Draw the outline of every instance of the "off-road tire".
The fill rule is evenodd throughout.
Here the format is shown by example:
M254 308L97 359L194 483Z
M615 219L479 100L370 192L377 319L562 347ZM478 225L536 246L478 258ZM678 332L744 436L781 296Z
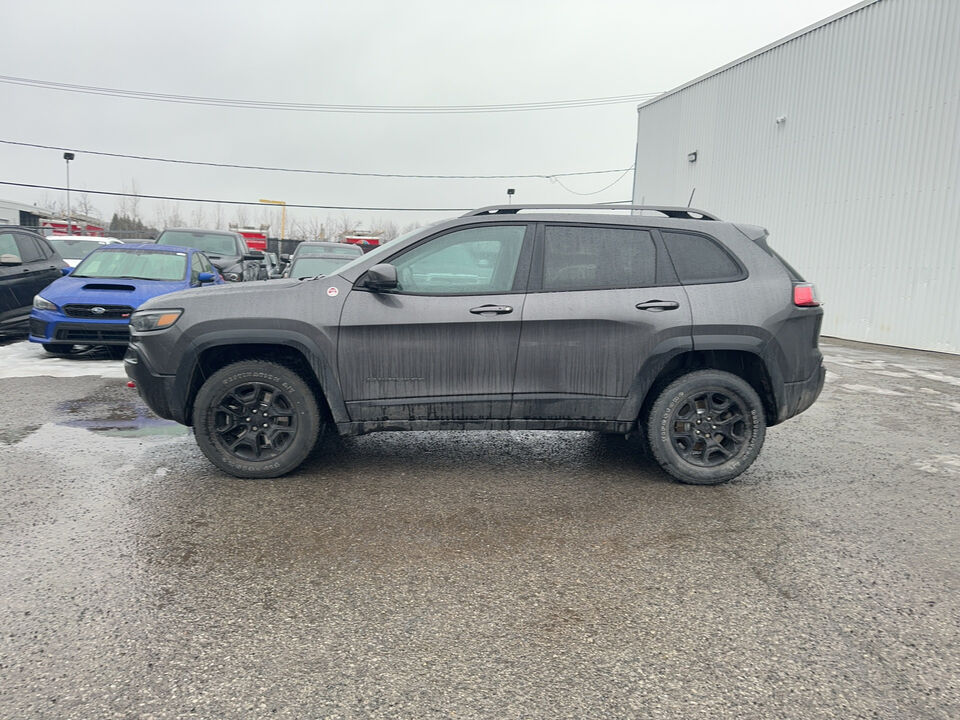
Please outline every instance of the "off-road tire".
M312 451L320 435L322 424L317 400L310 386L296 371L274 362L255 360L247 360L231 364L217 371L202 385L195 399L193 414L194 433L198 445L209 460L223 471L236 477L262 479L278 477L296 469Z
M682 483L704 485L722 484L742 474L758 456L765 438L766 422L762 402L750 384L734 374L717 370L698 370L679 377L664 388L652 405L647 422L647 440L651 453L664 470Z

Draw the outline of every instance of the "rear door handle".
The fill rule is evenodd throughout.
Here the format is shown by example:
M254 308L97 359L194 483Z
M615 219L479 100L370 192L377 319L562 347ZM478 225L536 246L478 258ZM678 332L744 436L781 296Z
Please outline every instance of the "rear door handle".
M484 305L470 309L470 313L479 315L492 314L507 314L512 313L513 309L511 306L499 305Z
M637 309L658 312L669 310L674 310L679 308L679 303L675 301L650 300L645 302L639 303L636 306Z

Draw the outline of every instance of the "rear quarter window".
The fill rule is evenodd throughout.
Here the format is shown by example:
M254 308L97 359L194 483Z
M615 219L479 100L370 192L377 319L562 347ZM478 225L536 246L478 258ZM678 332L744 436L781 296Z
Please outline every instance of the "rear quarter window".
M700 234L670 231L663 231L662 236L681 283L686 284L696 284L737 281L746 277L746 273L735 259L713 239Z

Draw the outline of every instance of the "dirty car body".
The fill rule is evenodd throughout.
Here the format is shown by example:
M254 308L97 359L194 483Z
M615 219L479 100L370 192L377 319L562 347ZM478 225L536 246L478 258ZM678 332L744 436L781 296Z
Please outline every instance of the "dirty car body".
M817 343L822 313L812 288L769 248L762 228L718 221L702 211L658 207L659 216L578 213L584 206L488 207L400 239L352 261L328 277L269 281L252 288L233 286L217 292L193 290L148 301L136 315L125 367L147 403L159 416L193 426L202 450L223 470L244 477L272 477L294 469L312 448L315 438L302 438L328 424L344 435L387 430L544 429L643 434L662 467L680 481L707 484L728 480L746 469L760 450L765 430L808 408L819 394L825 376ZM177 318L159 329L151 322L166 313Z

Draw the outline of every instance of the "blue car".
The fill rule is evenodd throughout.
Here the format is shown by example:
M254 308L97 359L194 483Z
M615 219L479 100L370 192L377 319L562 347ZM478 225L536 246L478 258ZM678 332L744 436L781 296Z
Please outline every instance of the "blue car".
M35 296L29 322L29 341L41 343L47 352L57 355L69 355L78 346L104 345L113 346L121 355L129 339L129 319L134 310L147 300L160 295L210 284L221 284L225 282L203 252L191 248L151 244L117 244L104 246L88 254L75 269L50 284Z

